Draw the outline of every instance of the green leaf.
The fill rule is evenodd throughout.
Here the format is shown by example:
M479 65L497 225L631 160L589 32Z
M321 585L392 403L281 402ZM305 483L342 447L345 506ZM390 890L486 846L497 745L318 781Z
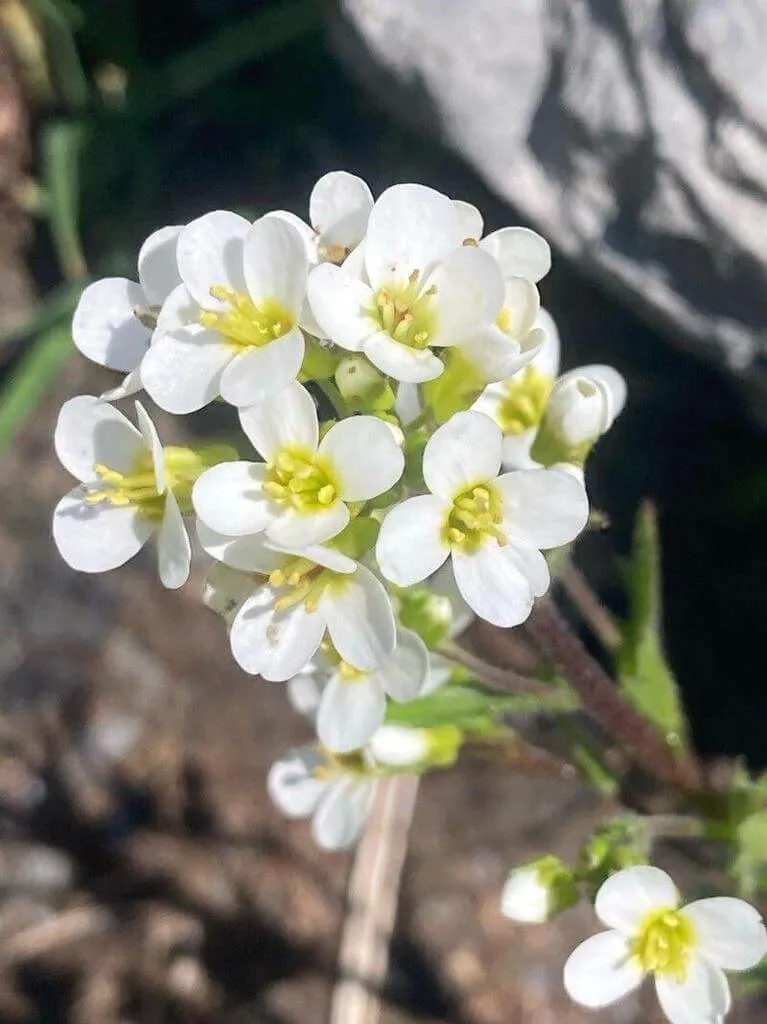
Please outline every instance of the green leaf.
M28 415L33 410L52 382L72 350L69 322L65 321L40 335L15 369L0 392L0 451L10 443Z
M46 42L47 56L58 93L65 105L73 110L82 109L88 103L89 91L88 81L80 59L74 37L74 30L77 26L79 12L72 5L56 0L27 0L31 11L41 26Z
M734 855L730 870L737 883L740 895L747 899L753 899L767 887L767 811L761 810L745 818L737 830Z
M46 127L42 137L42 152L43 176L49 199L48 215L54 244L63 274L69 280L81 280L87 275L87 268L81 245L79 230L80 200L80 160L86 144L88 133L85 125L77 121L60 121Z
M539 711L565 711L573 709L574 701L568 692L552 687L552 694L501 694L477 682L469 681L455 684L449 683L430 695L406 704L390 702L387 708L387 722L425 728L449 724L467 731L484 733L494 730L506 715Z
M636 521L629 570L630 616L623 629L623 641L617 653L617 676L621 692L641 714L656 726L671 746L679 750L686 749L688 741L687 725L677 683L665 657L661 634L662 607L660 553L657 519L653 506L646 502L640 509Z

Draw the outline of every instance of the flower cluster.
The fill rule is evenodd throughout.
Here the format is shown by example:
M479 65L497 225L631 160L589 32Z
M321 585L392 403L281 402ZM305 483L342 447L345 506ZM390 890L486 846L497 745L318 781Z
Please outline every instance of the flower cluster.
M455 597L441 599L503 628L521 624L551 583L545 552L571 543L587 524L588 505L582 469L587 452L621 410L624 382L610 367L586 367L557 378L559 355L556 327L540 307L537 284L551 266L547 242L527 228L509 227L486 234L477 209L420 184L394 185L375 200L365 182L350 174L336 171L319 179L310 196L309 224L287 211L273 211L252 222L234 212L218 210L151 234L138 253L137 281L107 278L86 287L74 316L73 342L90 359L124 376L102 397L74 397L61 409L54 441L62 464L79 482L54 511L53 536L64 559L76 570L98 573L124 564L154 535L161 583L175 589L189 578L193 544L213 559L204 599L226 619L233 658L246 672L311 693L317 744L277 762L268 781L271 795L290 816L314 816L314 836L326 848L341 848L354 841L379 777L451 762L461 741L454 728L409 729L390 720L390 708L431 694L451 674L432 649L448 631L418 604L438 573ZM111 404L142 392L165 413L187 416L216 401L232 409L227 445L164 448L143 401L135 403L136 426Z

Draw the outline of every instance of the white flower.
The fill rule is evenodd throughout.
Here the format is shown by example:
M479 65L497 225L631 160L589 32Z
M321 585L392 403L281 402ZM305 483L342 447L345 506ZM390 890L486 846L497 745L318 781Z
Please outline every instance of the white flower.
M157 314L168 296L181 282L176 259L176 245L182 226L164 227L150 235L143 244L138 254L138 282L119 277L105 278L94 282L84 289L74 313L72 327L73 341L81 353L99 365L128 375L122 385L101 397L111 399L125 396L142 389L138 368L150 344Z
M431 349L453 346L473 338L481 327L493 323L503 307L504 283L493 257L473 246L462 246L465 224L461 211L449 198L429 188L408 183L387 189L373 206L364 243L339 267L324 263L310 272L308 295L312 312L326 336L344 349L363 352L377 368L397 380L417 383L434 379L443 372L443 363Z
M354 843L365 821L375 792L376 780L361 757L336 758L320 749L307 746L293 750L272 765L267 780L267 789L272 800L286 816L296 819L312 817L312 833L317 845L326 850L333 851L346 849Z
M386 589L370 570L334 549L316 545L293 552L275 548L260 535L235 538L219 535L198 521L198 533L202 546L209 554L233 568L255 574L252 594L240 604L231 626L230 640L233 657L245 671L272 681L286 681L301 671L314 657L326 633L342 659L369 672L384 663L394 651L396 640L395 618ZM219 592L217 603L226 604Z
M182 284L171 293L160 314L157 334L141 365L143 386L159 406L177 415L197 410L219 396L238 407L251 405L283 389L298 376L306 346L299 326L306 288L308 257L297 230L280 218L265 216L251 224L242 217L228 211L214 211L190 223L182 230L178 240L177 255Z
M556 470L519 471L499 476L502 434L496 423L483 414L471 411L457 414L433 434L423 453L423 476L430 493L410 498L393 508L383 521L375 553L383 575L396 585L406 587L425 579L451 557L456 583L466 603L482 618L498 626L514 626L528 618L534 599L545 592L551 579L541 549L555 548L573 540L586 524L589 506L582 482Z
M274 211L267 215L285 219L296 228L304 241L311 265L328 262L340 265L364 238L370 214L373 207L373 198L369 188L363 179L344 171L334 171L326 174L319 179L312 190L309 202L310 225L288 211Z
M404 456L387 424L373 416L354 416L334 424L320 442L318 418L314 402L304 387L294 381L278 394L240 412L240 420L245 433L265 460L265 464L243 461L219 464L202 475L194 486L193 501L198 517L215 532L231 536L245 536L265 532L268 539L285 547L300 548L328 540L341 532L350 520L347 502L364 502L390 489L400 477L404 467Z
M672 1024L719 1024L730 1009L731 994L724 970L745 971L757 965L767 952L767 933L758 910L741 900L724 896L699 900L680 908L680 896L671 878L658 868L642 866L622 870L608 879L597 893L595 908L598 917L610 930L589 938L576 949L565 964L564 984L573 1001L591 1008L606 1007L636 989L647 975L654 974L657 994L664 1013Z
M363 671L343 661L332 674L324 687L317 714L317 734L321 743L331 751L346 753L363 747L384 722L387 696L400 703L412 701L420 696L429 679L429 655L425 645L418 635L409 630L399 629L397 633L397 645L392 655L375 670Z
M192 550L174 489L186 479L192 454L181 448L164 451L152 422L140 403L135 402L138 430L117 410L92 396L79 396L66 402L60 412L54 436L55 449L63 466L82 483L59 502L53 517L53 535L60 554L72 568L89 573L102 572L122 565L139 552L150 536L156 534L160 580L166 587L178 588L187 580Z

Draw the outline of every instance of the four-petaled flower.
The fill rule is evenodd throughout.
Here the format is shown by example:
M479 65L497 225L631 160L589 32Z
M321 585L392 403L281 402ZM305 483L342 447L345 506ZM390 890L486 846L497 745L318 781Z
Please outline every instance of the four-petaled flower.
M502 436L499 427L486 415L472 411L458 414L432 435L423 453L423 476L430 493L409 498L393 508L383 522L375 553L384 577L402 588L415 584L435 572L450 556L457 586L468 605L481 617L499 626L516 626L528 617L535 597L543 595L550 583L549 571L541 550L561 546L573 540L587 523L588 503L583 483L571 475L555 470L518 471L499 476Z
M220 395L226 402L239 407L251 405L283 389L297 377L305 352L305 341L299 326L305 295L309 263L304 244L296 229L280 218L265 216L253 223L229 211L215 211L189 223L179 234L177 249L178 267L182 282L170 295L161 312L156 336L141 364L141 379L147 392L159 406L173 413L189 413L201 408Z
M680 896L671 878L662 870L647 865L620 870L606 881L597 894L595 908L597 916L610 929L586 940L574 951L565 965L564 982L569 995L579 1004L592 1008L606 1007L638 988L645 977L653 974L660 1005L671 1024L720 1024L731 1007L731 994L724 971L745 971L755 966L767 953L767 931L758 910L742 900L726 897L702 899L680 907Z
M355 416L334 424L320 442L316 408L308 391L295 381L280 393L240 412L242 429L265 460L265 464L242 461L220 464L204 473L196 483L192 497L199 520L216 532L231 536L244 536L264 531L271 541L294 548L320 543L339 534L350 520L347 503L364 502L390 489L402 475L405 459L387 424L373 416Z
M103 572L122 565L136 555L150 537L156 534L160 581L168 588L179 588L189 575L191 548L176 491L180 490L187 498L200 464L192 451L175 448L163 449L153 423L140 403L135 402L138 430L118 410L94 397L81 395L66 402L60 412L54 435L55 450L63 466L82 483L58 502L53 519L53 535L60 554L71 567L87 573Z

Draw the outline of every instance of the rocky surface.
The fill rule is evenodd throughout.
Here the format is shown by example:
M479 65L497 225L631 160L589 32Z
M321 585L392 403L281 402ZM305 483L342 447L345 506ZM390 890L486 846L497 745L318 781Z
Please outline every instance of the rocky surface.
M764 344L767 319L767 74L763 57L767 36L767 8L758 0L617 0L543 0L518 4L494 0L340 0L331 35L349 70L413 127L437 135L472 166L491 187L578 264L579 268L623 296L649 320L664 325L678 342L725 367L756 396L756 414L767 419L767 361Z

